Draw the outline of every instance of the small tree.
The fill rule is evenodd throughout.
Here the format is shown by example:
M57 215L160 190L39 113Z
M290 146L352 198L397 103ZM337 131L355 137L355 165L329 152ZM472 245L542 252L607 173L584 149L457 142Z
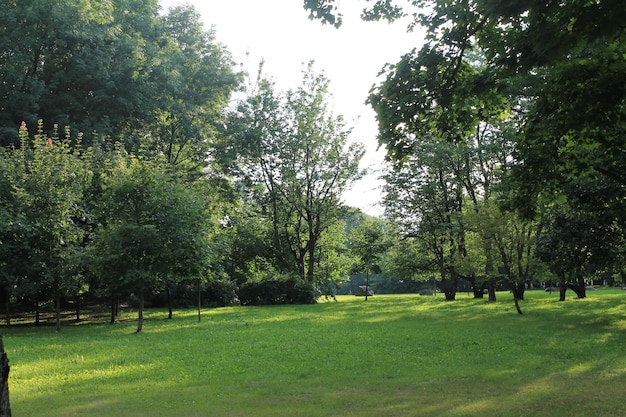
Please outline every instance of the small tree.
M358 259L355 270L365 272L366 276L366 285L365 300L368 300L369 286L369 279L370 273L380 273L382 258L388 249L393 245L389 235L389 224L381 219L367 216L364 220L357 228L353 230L350 236L350 240L351 250Z
M20 214L15 219L20 218L27 226L28 232L25 236L13 235L25 239L28 243L26 250L28 262L19 276L26 285L23 290L39 304L39 297L50 297L55 300L56 328L60 331L60 304L62 295L75 294L82 285L80 274L75 273L76 255L79 251L83 232L79 224L86 214L82 211L80 203L92 175L80 155L80 136L77 143L71 139L69 129L66 129L64 138L59 138L56 127L52 137L48 138L43 135L41 121L37 133L30 140L26 124L22 123L19 133L21 141L21 147L13 152L15 171L9 174L13 185L12 192ZM23 247L23 243L15 243L14 248Z
M118 294L123 291L134 291L139 299L138 322L137 333L141 332L143 325L144 302L146 294L156 288L159 283L159 276L192 277L197 278L205 272L208 248L206 223L207 218L202 201L193 193L179 184L155 163L119 153L111 172L105 177L103 206L106 214L106 222L96 233L91 250L95 260L94 271L100 278L110 294Z

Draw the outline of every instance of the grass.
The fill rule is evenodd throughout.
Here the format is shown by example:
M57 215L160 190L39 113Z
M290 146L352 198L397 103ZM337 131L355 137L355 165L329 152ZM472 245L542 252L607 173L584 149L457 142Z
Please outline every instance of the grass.
M143 334L135 334L135 312L124 312L121 323L66 325L58 335L53 328L12 327L3 329L5 347L11 363L10 390L13 415L22 417L195 416L362 416L625 416L626 378L626 315L625 292L604 290L589 293L588 299L557 302L558 295L527 291L523 317L516 314L509 294L499 294L499 302L492 304L460 294L458 302L446 303L440 297L420 297L413 295L373 296L366 303L362 297L339 297L339 301L303 306L241 307L205 310L199 324L194 311L178 311L170 321L161 310L149 312Z

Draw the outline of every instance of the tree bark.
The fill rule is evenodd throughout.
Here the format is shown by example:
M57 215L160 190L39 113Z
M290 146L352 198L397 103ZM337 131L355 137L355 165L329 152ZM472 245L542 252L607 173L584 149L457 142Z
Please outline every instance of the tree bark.
M496 302L496 296L495 285L493 279L490 279L488 282L488 296L489 294L488 301L491 302Z
M166 290L167 295L168 311L168 319L172 319L173 315L172 300L171 296L171 292L169 286L168 286Z
M117 313L116 309L117 303L117 297L114 295L112 295L111 297L111 301L110 320L110 324L115 324L116 320Z
M60 318L61 302L61 295L57 292L55 299L55 313L56 331L59 332L61 331L61 322Z
M38 300L38 298L36 298L34 303L35 311L35 326L39 326L40 324L40 308Z
M0 389L0 417L11 417L11 411L9 397L9 388L8 381L10 368L8 358L4 349L3 340L0 334L0 368L2 375L2 379Z
M8 328L11 324L11 315L10 298L10 294L8 290L5 290L5 315L6 325Z
M524 300L525 286L525 284L514 280L511 282L512 292L514 296L517 300Z
M200 278L198 278L197 283L197 295L198 299L197 300L197 306L198 322L202 321L201 320L201 303L202 299L201 294L201 282Z
M519 305L519 300L515 293L516 292L513 292L514 302L516 309L519 315L522 315L523 313Z
M138 322L138 326L136 332L136 333L140 333L142 330L144 318L143 309L144 311L144 293L143 288L140 292L139 297L139 301Z

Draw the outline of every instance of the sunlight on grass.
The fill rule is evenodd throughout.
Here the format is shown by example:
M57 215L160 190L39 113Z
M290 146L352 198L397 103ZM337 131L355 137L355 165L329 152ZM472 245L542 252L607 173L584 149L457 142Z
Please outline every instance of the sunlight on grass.
M49 328L12 327L4 330L5 345L11 362L11 400L16 416L164 416L308 416L501 416L544 415L547 409L554 416L620 415L626 380L626 360L623 355L624 333L619 331L624 322L623 293L598 291L585 300L571 300L560 304L552 293L530 292L522 305L526 314L517 316L508 294L500 294L497 304L462 295L457 302L445 302L441 296L421 297L414 295L373 296L366 302L362 297L342 296L335 301L303 306L237 307L203 310L200 323L194 310L176 311L173 320L166 320L166 311L149 312L142 334L135 334L135 312L125 311L116 325L65 326L59 335Z

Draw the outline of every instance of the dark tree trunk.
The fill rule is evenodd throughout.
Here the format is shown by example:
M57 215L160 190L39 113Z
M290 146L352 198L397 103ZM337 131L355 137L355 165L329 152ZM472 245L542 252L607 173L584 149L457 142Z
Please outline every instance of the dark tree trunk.
M117 298L114 294L111 298L110 322L110 324L115 324L116 320L117 312Z
M496 297L495 284L493 279L490 279L488 282L488 301L491 302L496 302Z
M565 301L566 299L566 295L567 287L566 283L562 280L559 286L559 292L560 296L559 297L559 301Z
M144 293L143 288L140 292L139 296L139 300L138 321L138 326L136 332L136 333L140 333L142 330L144 318Z
M35 325L38 326L40 325L40 308L38 300L38 298L36 298L34 303L35 311Z
M168 286L166 290L168 307L168 319L172 319L173 315L172 300L171 296L171 292L169 286Z
M516 309L518 313L518 314L522 315L523 313L519 305L519 300L515 294L516 293L512 293L514 294L514 302Z
M6 325L8 328L11 324L11 314L10 297L10 292L5 290L5 315Z
M0 417L11 417L11 411L9 397L9 388L8 381L10 368L8 358L4 349L3 340L0 334L0 368L2 375L2 379L0 389Z
M201 320L201 306L202 302L201 291L201 282L200 278L198 278L197 283L197 306L198 322L202 321Z
M483 286L481 286L473 285L473 294L475 299L483 299L484 297L484 295Z
M56 331L59 332L61 331L61 322L60 318L61 314L61 295L57 293L56 297L55 298L55 313Z
M525 287L525 283L521 283L517 281L512 281L511 285L512 287L512 292L514 296L517 300L524 300Z
M586 288L584 282L582 284L579 282L575 284L570 284L568 287L573 290L576 294L577 298L581 299L586 298Z
M76 322L80 322L81 321L80 314L80 297L77 296L76 299L76 306L75 310L76 314Z
M581 298L586 298L586 284L583 277L582 278L582 274L578 274L577 283L576 287L577 287L576 293L578 298L583 299Z
M455 301L456 293L456 287L457 289L456 282L457 280L453 277L450 279L446 279L445 274L442 274L442 278L441 283L442 283L442 287L446 301Z

